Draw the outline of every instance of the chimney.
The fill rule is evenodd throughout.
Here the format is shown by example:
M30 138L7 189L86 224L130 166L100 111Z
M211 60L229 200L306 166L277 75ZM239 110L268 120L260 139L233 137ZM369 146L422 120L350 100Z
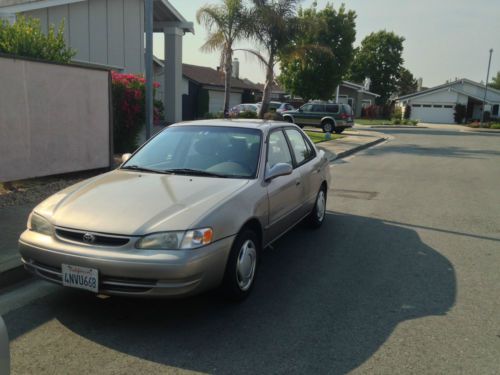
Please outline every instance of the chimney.
M424 78L418 78L417 81L417 92L418 92L422 91L423 79Z
M370 89L371 83L371 79L368 77L366 77L364 81L363 86L364 90L369 91Z
M232 77L238 79L239 79L239 62L238 58L235 58L232 63Z
M220 66L217 66L216 68L217 72L220 72Z

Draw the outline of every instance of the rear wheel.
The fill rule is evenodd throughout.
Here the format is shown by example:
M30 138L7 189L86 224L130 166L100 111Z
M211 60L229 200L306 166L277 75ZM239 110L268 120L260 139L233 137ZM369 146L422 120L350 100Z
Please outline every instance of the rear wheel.
M325 217L326 211L326 189L323 185L319 191L317 195L316 201L313 209L308 218L309 224L314 228L320 228L323 223Z
M322 128L324 133L330 132L330 133L334 131L335 127L333 121L329 120L325 120L322 124Z
M254 283L258 262L258 257L260 250L260 243L258 237L255 232L249 229L244 229L238 235L235 240L232 247L226 267L225 273L222 286L225 296L229 299L235 301L242 301L249 295Z
M335 131L336 134L340 134L346 129L344 128L338 128L336 127L334 131Z

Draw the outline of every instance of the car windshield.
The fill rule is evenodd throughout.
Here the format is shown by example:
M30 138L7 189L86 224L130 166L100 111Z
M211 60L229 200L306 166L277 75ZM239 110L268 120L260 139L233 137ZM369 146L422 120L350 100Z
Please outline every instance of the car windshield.
M163 131L149 142L126 162L121 168L126 169L158 173L165 173L232 178L256 178L261 145L261 132L257 129L211 126L174 126Z

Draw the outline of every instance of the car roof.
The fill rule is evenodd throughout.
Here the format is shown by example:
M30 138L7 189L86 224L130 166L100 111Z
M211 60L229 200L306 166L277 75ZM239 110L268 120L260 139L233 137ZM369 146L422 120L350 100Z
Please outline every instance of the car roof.
M260 129L263 131L268 131L273 128L281 126L285 126L294 125L287 122L281 121L270 120L252 119L211 119L207 120L200 120L181 122L170 125L170 127L187 126L203 126L236 127L247 128Z

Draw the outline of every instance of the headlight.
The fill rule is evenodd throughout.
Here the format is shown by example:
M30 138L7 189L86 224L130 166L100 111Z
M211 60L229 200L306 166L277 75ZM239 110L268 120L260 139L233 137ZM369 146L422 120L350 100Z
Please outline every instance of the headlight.
M142 249L156 249L167 250L188 249L192 249L207 245L212 242L213 232L211 228L202 228L204 229L199 229L187 231L167 232L157 233L145 236L137 242L136 247Z
M52 235L53 231L53 225L47 220L41 216L33 212L32 212L29 217L28 222L28 229L29 229L35 232L46 235Z

